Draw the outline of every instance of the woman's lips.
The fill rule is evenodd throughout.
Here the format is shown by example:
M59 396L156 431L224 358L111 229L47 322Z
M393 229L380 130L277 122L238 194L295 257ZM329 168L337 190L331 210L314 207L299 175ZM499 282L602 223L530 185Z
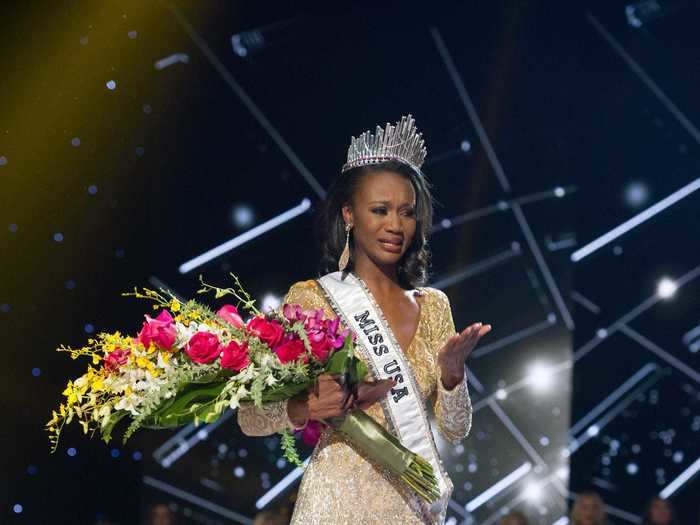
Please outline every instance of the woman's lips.
M379 244L381 245L384 250L393 253L401 253L402 245L403 244L398 243L380 240L379 239Z

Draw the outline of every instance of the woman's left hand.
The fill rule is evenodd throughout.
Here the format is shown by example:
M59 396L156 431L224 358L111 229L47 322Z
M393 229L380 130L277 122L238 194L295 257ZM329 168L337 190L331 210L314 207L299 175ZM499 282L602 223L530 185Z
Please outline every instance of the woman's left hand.
M474 323L466 328L459 334L454 335L450 338L439 352L438 357L438 363L441 373L441 378L443 385L446 389L450 390L462 381L464 374L464 363L482 336L488 333L491 329L491 324Z

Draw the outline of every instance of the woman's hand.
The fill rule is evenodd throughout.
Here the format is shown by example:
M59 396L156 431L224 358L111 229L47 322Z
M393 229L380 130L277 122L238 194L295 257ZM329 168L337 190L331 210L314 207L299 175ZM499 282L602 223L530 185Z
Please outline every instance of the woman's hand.
M323 374L319 376L314 389L310 391L307 399L290 399L287 406L289 418L297 427L302 427L308 419L319 421L329 418L343 415L353 406L353 398L350 392L339 384L331 374Z
M446 389L451 390L462 381L464 374L464 363L476 345L480 338L491 330L491 324L484 325L481 323L474 323L466 328L462 332L451 337L439 352L438 357L438 363L441 373L441 381Z
M357 388L357 396L355 402L355 406L360 409L365 410L387 394L397 383L392 379L378 380L380 381L370 382L365 381L359 384Z

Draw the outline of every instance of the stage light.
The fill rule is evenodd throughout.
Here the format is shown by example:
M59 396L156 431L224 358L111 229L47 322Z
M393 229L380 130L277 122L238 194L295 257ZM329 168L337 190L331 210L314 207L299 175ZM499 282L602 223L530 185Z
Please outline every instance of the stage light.
M71 457L75 457L77 454L77 449L72 447L67 449L67 455Z
M33 368L32 371L32 375L35 377L39 377L41 374L41 369L39 368Z
M596 425L591 425L586 431L589 436L594 437L598 435L600 431L600 428Z
M88 323L84 325L84 331L87 333L93 333L94 331L94 327L92 324Z
M502 388L496 391L496 398L500 400L504 400L506 399L508 395L506 390Z
M4 156L0 156L0 166L5 166L7 163L7 158Z
M110 80L106 83L106 87L110 90L115 90L116 88L116 83L114 80Z
M529 371L528 382L536 391L544 391L548 390L552 383L553 379L552 371L541 363L537 363L532 365Z
M88 187L88 193L92 195L94 195L96 194L98 190L97 186L93 184Z
M62 242L64 239L64 237L62 233L58 232L54 234L53 239L57 242Z
M554 190L554 195L559 198L561 198L565 196L566 192L564 188L560 187L556 187Z
M13 511L17 514L19 514L23 512L23 506L20 504L15 504L13 507Z
M649 201L650 192L648 186L640 182L632 182L624 189L624 199L626 204L631 207L636 208L643 206Z
M241 478L244 477L245 473L245 469L243 467L239 466L236 466L234 470L234 474L237 478Z
M261 301L262 307L262 311L266 312L270 310L273 310L279 307L281 303L281 298L277 295L270 293L266 293L263 297Z
M244 229L251 227L255 220L255 214L252 207L246 204L236 204L232 206L231 213L231 219L234 225L239 228Z
M110 452L111 457L116 459L120 457L120 451L117 449L112 449Z
M132 30L127 33L129 38L131 39L135 39L138 37L138 33L136 30Z
M523 493L524 498L531 502L537 502L541 499L542 495L542 489L540 485L534 482L530 482L526 487Z
M76 147L80 146L81 142L80 138L79 137L75 137L71 139L71 142L72 146Z
M17 232L18 228L17 224L16 224L13 223L8 226L8 230L12 233L13 233Z
M561 466L556 472L557 477L562 480L564 481L568 480L570 473L570 468L566 466Z
M460 145L461 152L468 153L470 152L472 148L471 143L467 140L463 140Z
M662 299L667 299L673 297L673 296L677 290L677 284L669 278L665 277L658 282L657 289L657 295Z
M608 332L606 329L602 328L596 331L596 335L599 339L603 339L607 337L608 336Z
M135 461L140 461L143 457L142 453L139 451L134 451L132 455L132 459Z
M626 465L626 470L629 475L635 475L638 473L639 469L637 464L635 463L630 463Z
M448 219L442 219L440 225L445 229L447 229L451 227L452 225L452 221Z

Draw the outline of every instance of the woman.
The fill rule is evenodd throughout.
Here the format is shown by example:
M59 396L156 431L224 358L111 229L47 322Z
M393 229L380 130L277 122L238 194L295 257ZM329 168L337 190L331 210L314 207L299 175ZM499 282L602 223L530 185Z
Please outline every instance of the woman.
M596 492L581 492L578 496L572 508L570 521L571 525L612 525L608 521L604 503L601 497Z
M659 496L655 496L650 499L646 507L642 523L642 525L675 525L677 522L674 509L671 502Z
M420 286L425 283L429 256L427 239L432 223L432 199L427 182L420 170L427 151L410 115L394 125L352 139L346 164L332 186L319 217L323 251L323 278L294 283L283 302L300 304L307 309L323 309L328 316L338 316L355 332L360 346L360 358L367 362L374 381L362 385L355 400L332 376L321 376L317 387L304 398L257 407L245 404L238 412L238 424L247 435L264 435L305 426L306 422L340 416L357 406L399 437L404 445L431 461L440 483L441 500L430 506L331 428L324 429L302 480L292 521L299 524L380 523L411 524L443 522L452 486L441 465L425 416L424 403L431 399L442 435L455 444L468 435L471 425L471 403L467 388L464 362L481 336L492 328L477 322L456 335L448 298L442 291Z

